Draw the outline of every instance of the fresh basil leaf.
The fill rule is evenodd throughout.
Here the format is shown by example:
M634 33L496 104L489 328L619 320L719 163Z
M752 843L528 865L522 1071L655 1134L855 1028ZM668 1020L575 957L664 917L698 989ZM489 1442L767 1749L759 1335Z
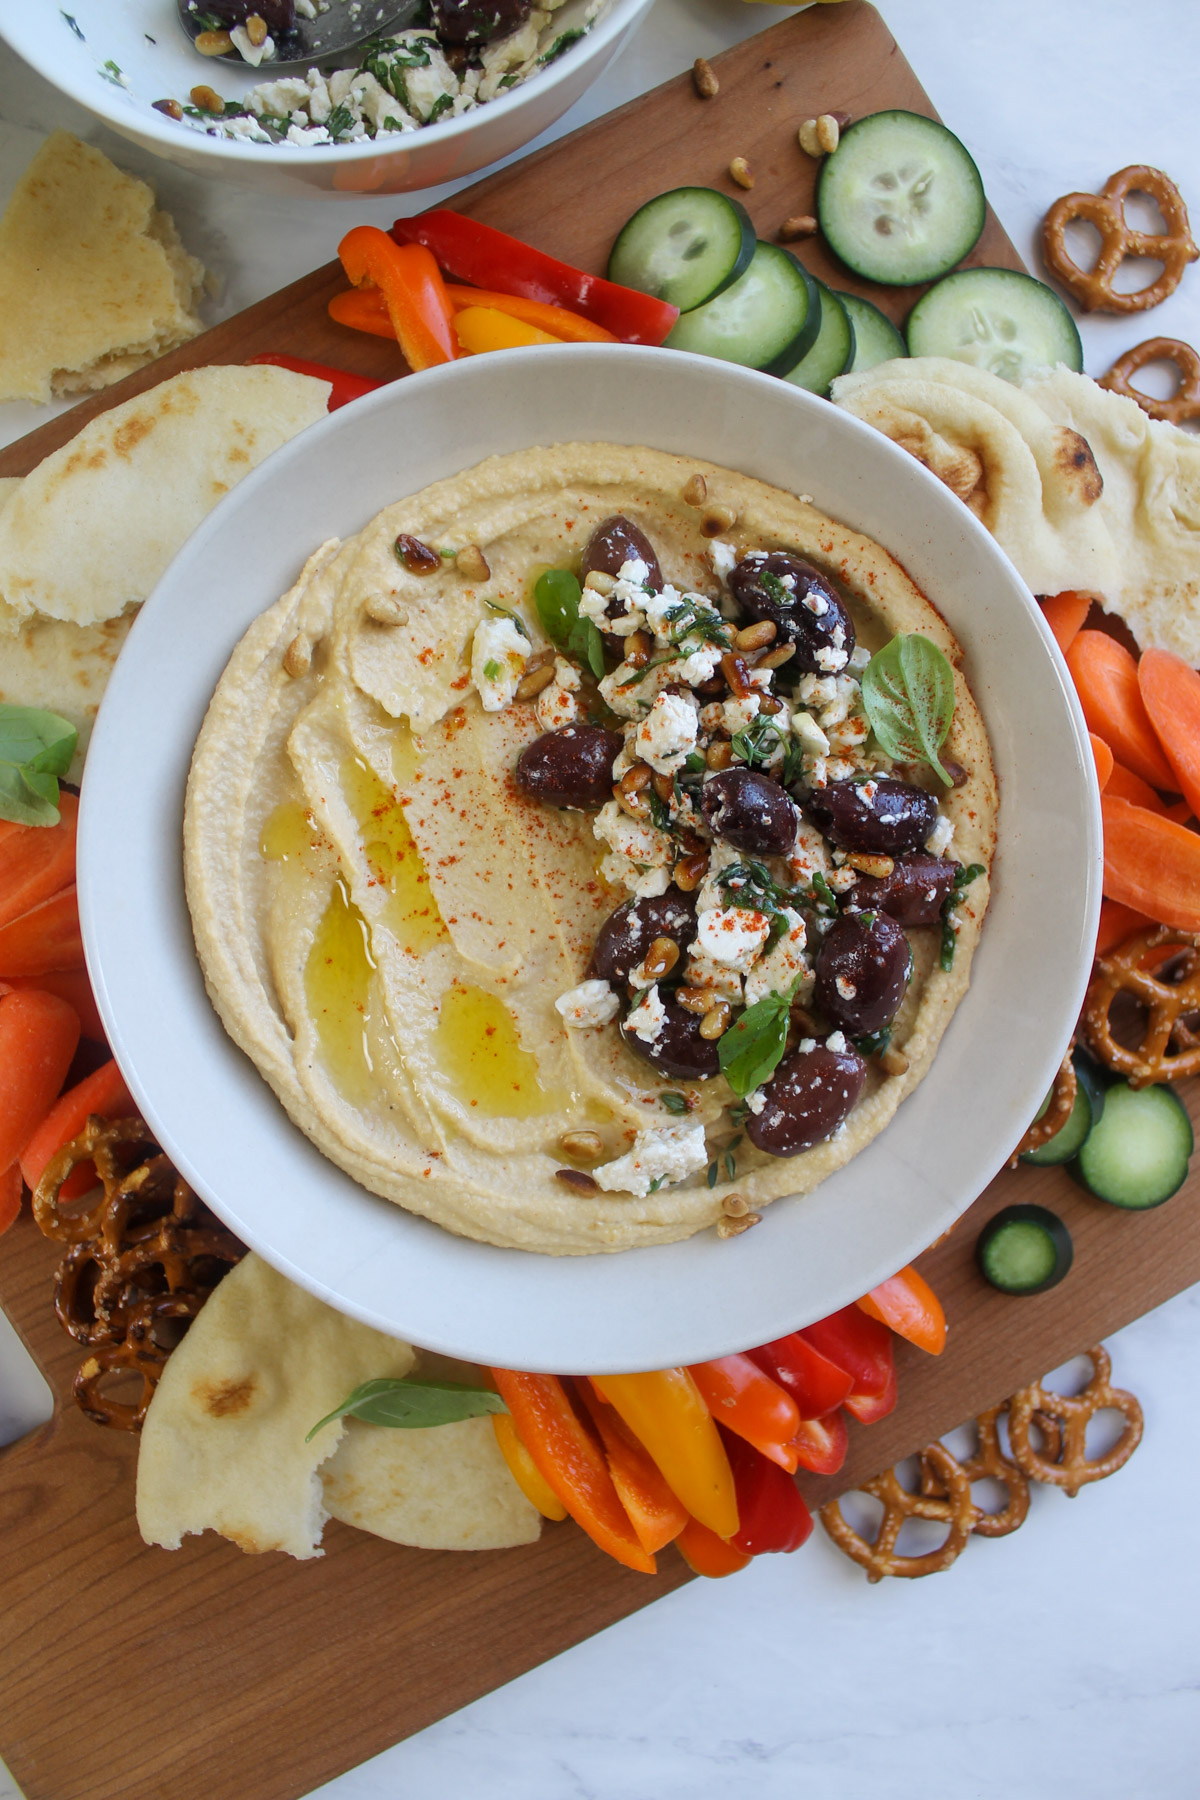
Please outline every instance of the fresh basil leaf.
M410 1429L431 1428L487 1414L507 1412L507 1408L499 1395L490 1389L478 1388L462 1383L405 1377L372 1379L361 1384L336 1408L319 1421L308 1433L305 1442L310 1441L324 1426L344 1416L354 1416L374 1425Z
M579 582L572 572L561 569L551 569L544 572L535 585L534 597L539 618L548 636L563 648L568 646L572 631L579 621L579 606L582 590Z
M577 618L569 633L567 647L570 652L586 663L595 677L600 680L605 675L605 662L603 638L594 621L588 618Z
M784 994L770 993L746 1009L719 1041L719 1061L721 1069L734 1093L742 1100L773 1074L784 1053L788 1029L789 1012L793 989Z
M75 727L66 719L52 712L0 703L0 817L22 824L48 826L58 823L58 777L66 774L75 753L78 735Z
M863 705L875 736L885 753L898 762L927 761L948 788L952 783L937 755L953 720L955 699L953 669L941 650L921 633L900 634L872 657L861 678Z

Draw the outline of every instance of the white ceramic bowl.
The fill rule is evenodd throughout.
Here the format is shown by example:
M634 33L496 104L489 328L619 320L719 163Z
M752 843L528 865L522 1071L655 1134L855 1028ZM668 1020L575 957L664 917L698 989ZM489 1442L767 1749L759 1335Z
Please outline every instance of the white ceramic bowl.
M175 0L75 0L63 10L45 0L10 0L0 10L0 31L16 51L43 76L122 134L155 154L208 178L232 180L270 192L296 192L306 188L357 195L417 190L460 179L516 151L554 123L609 66L653 0L613 0L587 35L529 81L461 118L363 144L308 148L254 144L210 136L155 111L153 101L169 97L185 100L193 85L212 84L229 100L272 76L269 64L257 70L227 61L207 62L192 49L176 18ZM570 0L555 16L556 31L581 25L587 0ZM124 81L115 79L105 63L115 64Z
M933 477L871 428L788 384L732 366L668 351L609 346L569 346L478 357L400 381L317 423L251 474L198 529L142 610L115 671L92 740L83 789L78 875L89 967L111 1044L143 1109L178 1167L238 1234L284 1272L342 1310L430 1348L508 1367L590 1372L688 1363L770 1339L843 1305L904 1265L959 1215L1000 1168L1050 1085L1082 1002L1100 900L1099 808L1085 727L1063 664L1027 588L972 514ZM363 1191L292 1126L266 1083L226 1036L206 996L193 945L181 874L181 809L192 746L212 691L241 633L293 580L306 553L325 538L354 532L387 503L495 453L582 437L642 444L710 459L814 498L819 506L877 539L901 560L962 641L968 679L988 726L1002 797L992 901L969 987L928 1077L865 1151L806 1198L775 1202L758 1228L729 1242L710 1231L669 1247L557 1259L462 1240Z

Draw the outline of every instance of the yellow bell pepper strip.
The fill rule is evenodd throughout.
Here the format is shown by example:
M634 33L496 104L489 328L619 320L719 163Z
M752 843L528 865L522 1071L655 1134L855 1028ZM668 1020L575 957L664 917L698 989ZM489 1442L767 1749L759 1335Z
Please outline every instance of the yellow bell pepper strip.
M556 1376L495 1369L490 1370L497 1389L508 1408L516 1430L541 1475L566 1510L599 1547L627 1567L648 1574L656 1573L655 1559L642 1548L614 1486L603 1451L578 1416L562 1383Z
M519 1437L510 1415L494 1413L490 1415L498 1446L518 1487L539 1513L549 1520L558 1522L567 1518L567 1511L542 1476L525 1445Z
M600 1402L586 1382L579 1382L576 1390L601 1438L615 1486L641 1544L652 1555L676 1538L687 1522L688 1513L668 1487L662 1475L612 1406Z
M675 1540L676 1545L689 1567L697 1574L712 1578L720 1578L740 1571L752 1560L750 1555L722 1539L693 1517Z
M944 1348L947 1328L943 1308L927 1282L912 1266L908 1266L857 1301L857 1305L864 1313L886 1325L893 1331L918 1347L933 1355L939 1355Z
M473 306L485 307L504 312L550 333L559 340L573 342L619 342L614 333L566 308L492 290L477 288L446 282L446 291L451 304L456 311Z
M732 1355L690 1367L690 1372L714 1420L749 1443L790 1474L797 1468L797 1456L789 1445L800 1426L800 1412L793 1398L746 1355Z
M377 288L365 287L360 289L353 288L334 295L327 304L328 315L336 322L348 328L395 341L396 335L383 293Z
M712 1417L691 1375L683 1367L643 1373L608 1375L592 1380L597 1393L611 1404L658 1467L672 1491L692 1516L722 1538L732 1538L738 1530L738 1511L732 1471Z
M561 343L559 339L533 325L497 310L484 307L471 307L458 312L454 319L454 328L460 349L467 354L479 354L497 350Z
M458 351L452 328L452 315L443 280L432 253L419 244L397 245L389 235L372 226L355 226L339 244L339 255L348 278L356 288L370 283L383 293L397 342L411 369L419 371L457 358Z

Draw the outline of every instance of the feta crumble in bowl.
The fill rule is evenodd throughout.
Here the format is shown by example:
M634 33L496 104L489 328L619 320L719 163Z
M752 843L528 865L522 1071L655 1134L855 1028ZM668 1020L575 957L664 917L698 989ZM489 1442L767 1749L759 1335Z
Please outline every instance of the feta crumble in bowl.
M908 1261L986 1185L1049 1084L1078 1008L1098 903L1098 830L1086 735L1031 598L969 512L884 438L770 378L674 352L569 345L541 358L506 352L417 376L324 420L236 490L193 539L144 610L99 717L88 773L79 854L85 940L111 1042L168 1154L239 1235L324 1299L384 1330L500 1366L604 1371L699 1361L824 1315ZM561 464L584 419L598 440L688 470L716 465L791 495L813 494L811 559L842 585L836 550L848 531L887 548L940 614L987 725L1003 796L992 900L967 989L928 1074L860 1153L799 1198L786 1184L754 1228L724 1241L712 1230L634 1251L554 1256L471 1240L378 1197L304 1137L222 1027L201 982L184 902L176 829L195 735L234 644L292 583L314 542L355 539L377 512L494 457L526 477L532 451L553 446ZM680 979L744 1017L750 984L791 985L833 934L832 909L779 899L733 866L761 860L728 837L740 827L718 778L750 760L703 772L615 770L657 695L716 682L707 609L660 619L696 680L660 681L656 632L611 633L600 676L568 642L539 667L565 662L580 674L575 720L541 728L534 695L487 713L471 680L471 642L484 612L455 588L454 653L441 666L471 735L445 740L444 768L491 783L509 779L522 745L559 730L603 752L591 811L529 805L527 831L564 834L598 883L567 917L569 955L545 1007L552 1059L620 1055L649 1102L621 1126L570 1103L569 1084L546 1098L606 1145L587 1165L597 1192L563 1185L563 1203L654 1224L690 1195L704 1209L765 1165L745 1145L781 1129L780 1075L747 1076L742 1144L715 1129L723 1076L694 1079L662 1067L678 1040ZM724 838L679 886L673 852L665 886L643 898L594 874L608 856L626 856L592 829L626 775L629 791L655 795L657 777L699 838L707 788ZM551 894L515 874L490 889L523 934L468 935L476 921L450 906L441 921L476 961L476 986L508 981L513 996ZM369 822L382 807L369 865L386 873L405 840L384 823L392 810L340 751L338 713L317 708L293 746L316 781L327 767ZM645 1030L617 1046L604 980L627 1023L630 983L589 968L597 930L626 894L655 913L656 935L627 946ZM766 852L779 892L888 878L857 868L814 814L784 854ZM750 689L813 718L827 742L858 716L852 690L867 674L855 647L840 670ZM833 1089L852 1077L860 1032L823 1019L788 1051ZM755 934L730 933L733 960L719 961L687 933L686 916L771 913L772 940L748 956ZM861 743L830 743L825 788L874 785L866 806L892 830L902 826L886 769L853 782ZM505 1114L512 1143L503 1206L517 1219L545 1113ZM592 694L631 659L646 671L647 708L594 725ZM681 566L647 519L664 574L682 595L721 598L707 550ZM403 627L361 635L381 693L387 669L407 681ZM433 1172L448 1151L440 1100L405 1108ZM593 445L573 481L602 488L605 516L634 504ZM270 870L310 855L310 827L283 818L269 835ZM731 744L717 692L697 695L696 745ZM380 1057L411 1057L425 1029L420 1020L375 1043ZM751 503L737 503L732 574L755 544ZM362 946L335 905L328 927L352 973ZM546 651L526 594L487 592L523 618L537 654ZM455 828L446 808L444 856L476 855L483 836ZM421 956L431 970L453 949L431 918ZM381 719L370 707L350 719L370 754ZM449 1045L481 1023L455 998ZM516 1032L509 1080L524 1081L531 1044ZM312 908L299 907L290 956L302 956ZM770 760L774 747L750 737L760 713L733 734ZM776 843L777 812L764 806L752 825ZM152 673L168 655L179 676L166 693ZM957 824L948 857L965 861L970 834ZM938 890L929 870L914 884L918 900ZM777 1138L775 1168L799 1165ZM401 566L380 534L389 581ZM292 1055L284 1026L273 1040L280 1057ZM929 825L909 797L911 829ZM581 547L599 510L576 525ZM645 831L679 835L650 816ZM459 541L437 524L438 547ZM839 916L866 922L839 898Z
M464 177L521 148L558 119L605 70L634 30L652 0L540 0L512 31L475 47L426 46L433 33L426 24L402 33L400 48L368 57L348 54L345 69L326 80L319 75L200 55L190 46L173 12L143 0L118 7L101 0L78 0L68 8L29 6L6 8L0 33L39 73L116 130L153 153L203 175L281 193L311 189L355 195L415 191ZM212 88L227 105L228 116L204 115L189 99L193 88ZM173 101L178 118L155 107Z

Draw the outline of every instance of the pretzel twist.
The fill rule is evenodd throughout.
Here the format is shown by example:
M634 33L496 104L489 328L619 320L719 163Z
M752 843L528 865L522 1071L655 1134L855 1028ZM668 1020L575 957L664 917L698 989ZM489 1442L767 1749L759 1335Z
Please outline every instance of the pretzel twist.
M1111 1360L1102 1346L1085 1352L1093 1367L1093 1376L1078 1396L1063 1396L1036 1382L1013 1397L1010 1403L1009 1438L1015 1463L1029 1478L1062 1488L1069 1497L1076 1497L1082 1486L1103 1479L1124 1465L1140 1443L1143 1432L1143 1413L1137 1398L1131 1393L1111 1387ZM1108 1408L1122 1413L1126 1423L1117 1444L1103 1457L1089 1459L1086 1452L1086 1430L1095 1414ZM1051 1462L1032 1448L1028 1429L1035 1413L1045 1414L1061 1423L1063 1437L1061 1459Z
M1055 1075L1049 1104L1043 1114L1031 1122L1010 1159L1010 1166L1015 1168L1021 1155L1050 1141L1062 1128L1071 1116L1077 1092L1077 1078L1070 1048Z
M862 1484L862 1490L880 1500L885 1510L875 1540L864 1539L846 1520L837 1499L821 1507L820 1517L827 1532L844 1552L866 1569L869 1582L877 1582L885 1576L916 1578L949 1567L965 1546L979 1513L972 1500L968 1476L951 1452L936 1441L920 1453L920 1485L915 1492L902 1487L893 1468ZM902 1527L912 1517L946 1524L947 1536L939 1548L921 1555L897 1554L895 1547ZM941 1488L939 1493L923 1492L927 1480Z
M988 1512L977 1506L973 1532L982 1537L1002 1537L1019 1528L1026 1518L1029 1507L1029 1487L1027 1477L1016 1464L1005 1457L999 1442L998 1421L1006 1407L998 1406L979 1415L976 1421L977 1447L973 1455L959 1462L969 1484L986 1479L995 1480L1006 1489L1006 1506L995 1512ZM944 1496L940 1478L929 1463L923 1459L921 1492L932 1497Z
M1174 292L1186 268L1200 253L1190 231L1187 208L1177 187L1163 172L1140 164L1122 169L1109 178L1099 194L1073 193L1056 199L1043 220L1042 246L1045 263L1085 310L1127 314L1152 308ZM1101 237L1100 255L1092 269L1082 269L1068 253L1065 238L1067 226L1078 219L1094 225ZM1122 262L1129 257L1148 257L1163 264L1162 273L1150 285L1129 293L1117 292L1112 284ZM1161 234L1135 230L1125 221L1124 202L1130 192L1144 193L1157 203L1166 227Z
M1132 1087L1179 1080L1200 1071L1200 935L1155 925L1141 930L1098 961L1087 993L1081 1024L1089 1046L1106 1065L1124 1076ZM1111 1009L1121 993L1131 994L1145 1010L1146 1021L1140 1045L1132 1049L1118 1042L1112 1031ZM1179 948L1180 957L1152 958L1152 953L1170 945ZM1173 963L1177 979L1163 980L1162 963ZM1149 958L1154 966L1144 966Z
M1141 343L1122 355L1098 382L1099 386L1135 401L1150 418L1179 425L1200 415L1200 355L1191 345L1176 339L1157 337ZM1166 361L1174 365L1179 377L1176 391L1166 399L1155 398L1134 384L1132 378L1143 366L1156 361Z

